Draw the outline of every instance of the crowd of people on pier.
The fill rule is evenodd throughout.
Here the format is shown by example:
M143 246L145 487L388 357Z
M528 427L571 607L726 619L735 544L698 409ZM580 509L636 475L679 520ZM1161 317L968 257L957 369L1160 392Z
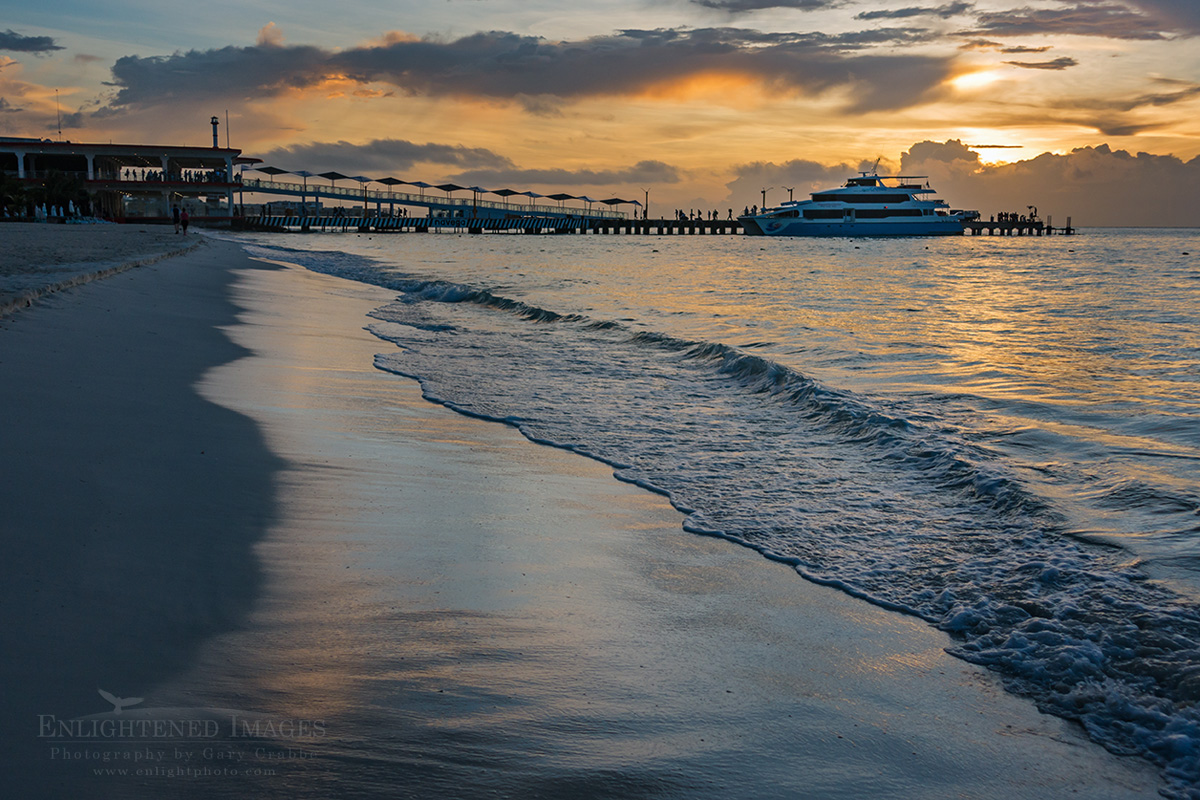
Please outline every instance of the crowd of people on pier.
M161 170L125 167L120 169L119 179L124 181L168 183L226 183L230 182L225 170L221 169L213 170L186 170L165 173ZM239 176L235 176L235 183Z
M1038 221L1036 208L1033 208L1028 216L1014 212L1001 212L991 216L990 222L1006 224L1023 224L1034 223Z
M675 219L678 221L716 221L721 219L719 211L715 209L708 211L693 209L685 210L675 209ZM729 208L727 214L727 219L733 220L733 209Z

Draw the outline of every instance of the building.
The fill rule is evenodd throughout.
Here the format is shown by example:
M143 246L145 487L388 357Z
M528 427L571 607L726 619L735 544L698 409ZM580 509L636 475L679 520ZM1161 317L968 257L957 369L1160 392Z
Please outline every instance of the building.
M0 137L0 172L15 178L29 188L43 186L49 178L66 176L81 183L91 202L92 214L117 221L170 221L175 204L186 209L194 221L228 224L235 211L234 192L240 189L239 176L234 173L234 166L242 162L239 149L152 145L98 144L53 141L46 139ZM214 117L214 146L217 140Z

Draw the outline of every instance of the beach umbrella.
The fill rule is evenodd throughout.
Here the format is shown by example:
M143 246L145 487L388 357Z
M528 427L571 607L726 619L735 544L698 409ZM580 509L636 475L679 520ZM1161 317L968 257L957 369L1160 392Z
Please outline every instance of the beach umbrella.
M480 186L473 186L466 188L473 193L473 205L477 210L479 199L479 195L490 191Z
M302 207L306 205L307 197L307 177L314 177L314 173L304 170L300 170L291 173L302 177L303 184L302 201Z
M376 181L389 187L388 191L390 197L394 194L393 187L407 183L408 182L389 176ZM389 201L389 214L394 213L394 201Z
M580 199L576 196L563 193L557 193L559 194L547 195L548 198L559 202L560 209L562 209L566 200L571 199Z
M546 196L544 195L530 191L517 193L522 196L527 196L530 198L529 205L532 206L534 198L541 198Z
M375 180L363 175L358 176L352 176L352 179L357 181L361 184L363 191L364 212L367 205L367 184Z
M343 179L349 179L351 177L338 172L325 172L317 175L317 177L321 177L331 180L331 186L336 186L336 180Z
M262 167L257 167L251 168L255 171L262 172L268 174L273 182L275 176L289 173L289 171L272 166L264 166Z
M518 196L522 193L508 188L504 188L499 190L490 190L490 193L498 195L506 199L513 196Z
M320 173L316 176L325 178L331 180L331 189L336 187L336 180L349 179L351 177L335 171L329 171L331 172Z
M607 205L612 206L618 205L626 203L631 203L635 205L642 205L640 201L630 200L615 197L599 201Z
M446 192L448 198L450 197L452 192L467 189L467 187L463 187L459 185L451 183L446 183L448 184L437 185L433 187Z

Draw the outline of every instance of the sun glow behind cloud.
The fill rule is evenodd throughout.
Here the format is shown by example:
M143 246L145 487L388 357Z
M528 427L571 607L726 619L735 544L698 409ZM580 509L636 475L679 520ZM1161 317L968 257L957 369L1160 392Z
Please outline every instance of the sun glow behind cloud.
M955 89L961 92L972 92L989 86L1005 79L1006 75L1001 69L983 69L976 71L964 73L952 79L950 83Z

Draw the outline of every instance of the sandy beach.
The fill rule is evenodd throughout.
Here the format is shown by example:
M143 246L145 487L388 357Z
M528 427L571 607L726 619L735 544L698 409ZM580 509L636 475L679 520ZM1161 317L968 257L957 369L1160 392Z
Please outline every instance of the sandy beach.
M200 236L176 234L172 227L159 225L61 224L6 222L0 228L4 254L0 259L0 314L27 305L39 296L83 283L137 266L142 266L196 247L200 244Z
M0 320L0 402L8 415L2 443L5 501L4 631L0 651L6 778L16 797L857 798L1155 797L1161 783L1149 763L1115 756L1088 742L1081 729L1005 692L998 676L946 655L949 639L927 625L800 579L793 570L725 541L688 534L664 499L615 480L605 465L529 442L507 427L466 418L422 400L416 383L372 367L385 345L365 330L368 312L393 298L384 290L247 257L235 243L212 240L194 251L51 294ZM94 265L112 256L109 230L25 225L31 253L67 234ZM159 257L175 240L169 230L130 243L125 262ZM33 259L4 270L39 271Z

